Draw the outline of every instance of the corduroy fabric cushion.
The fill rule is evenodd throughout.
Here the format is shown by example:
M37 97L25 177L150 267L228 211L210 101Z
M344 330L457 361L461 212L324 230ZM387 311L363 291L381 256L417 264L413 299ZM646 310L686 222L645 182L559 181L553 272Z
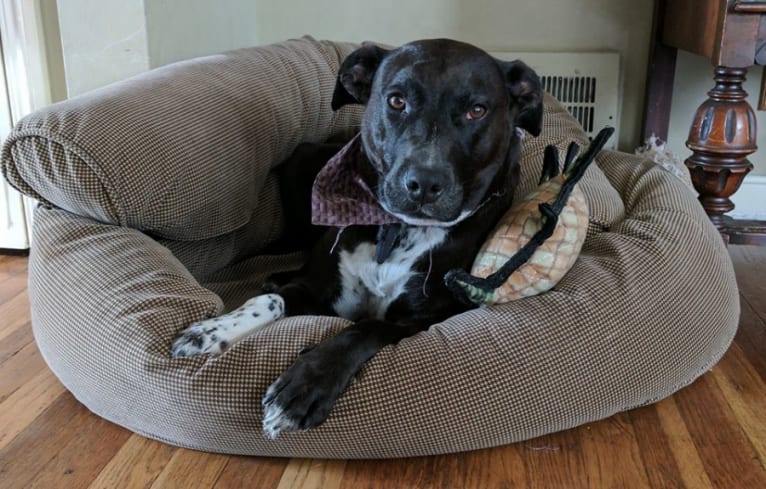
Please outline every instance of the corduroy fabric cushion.
M261 433L262 408L259 401L268 385L289 366L301 348L334 334L349 323L339 318L297 317L278 321L216 358L170 359L168 351L172 337L188 323L236 306L256 291L267 274L299 266L300 256L257 256L262 235L246 227L197 241L156 239L137 229L51 207L37 208L30 265L30 295L34 333L45 359L67 388L95 413L146 436L192 448L228 453L301 457L393 457L453 452L507 443L574 426L663 398L711 368L730 343L738 321L739 305L733 271L721 239L686 186L661 168L632 155L603 151L581 185L591 210L591 226L582 253L574 267L552 291L536 297L461 314L384 350L371 361L339 401L327 422L317 429L268 440ZM557 144L563 150L570 140L587 141L580 128L561 106L547 96L543 136L525 139L520 196L536 185L544 145ZM330 70L311 68L286 83L322 85L317 99L300 98L295 111L307 105L328 113L320 102L329 99L333 84L316 79L330 75L350 46L306 41L316 49L337 50ZM284 157L295 143L275 132L275 124L265 124L258 138ZM278 208L279 193L274 189L253 200L248 210ZM4 161L12 181L17 168L45 163L11 153ZM154 148L134 162L134 171L150 171ZM265 171L254 187L273 188ZM316 115L302 132L321 131L310 124L329 119ZM351 115L338 128L339 134L355 125ZM223 258L215 256L218 245L232 252ZM263 49L295 49L296 42ZM217 151L213 136L208 151ZM275 230L283 225L277 212Z

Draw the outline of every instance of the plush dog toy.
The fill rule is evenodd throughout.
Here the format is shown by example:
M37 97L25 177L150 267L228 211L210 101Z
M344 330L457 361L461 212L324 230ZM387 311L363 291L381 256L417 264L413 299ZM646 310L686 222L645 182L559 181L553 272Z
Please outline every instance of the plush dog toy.
M575 161L579 146L571 142L566 155L562 173L558 175L559 159L558 149L554 146L546 146L540 185L535 191L507 211L477 255L470 274L460 269L451 270L445 277L445 282L455 296L464 302L476 305L488 305L507 302L545 292L555 286L574 264L585 240L588 223L588 207L584 196L576 185L598 153L614 132L614 128L604 128L594 139L587 150Z

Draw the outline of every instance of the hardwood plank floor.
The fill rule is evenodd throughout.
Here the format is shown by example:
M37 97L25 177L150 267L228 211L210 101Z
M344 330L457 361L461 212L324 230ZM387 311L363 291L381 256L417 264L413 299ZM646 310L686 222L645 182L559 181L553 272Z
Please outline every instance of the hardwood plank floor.
M547 489L612 488L745 489L766 487L766 248L730 246L741 291L742 315L736 340L719 365L692 385L659 403L581 427L508 446L459 454L383 461L336 461L260 458L209 454L176 448L135 435L90 413L61 386L42 361L31 334L26 287L26 257L0 257L0 488L174 488L343 489L536 488Z

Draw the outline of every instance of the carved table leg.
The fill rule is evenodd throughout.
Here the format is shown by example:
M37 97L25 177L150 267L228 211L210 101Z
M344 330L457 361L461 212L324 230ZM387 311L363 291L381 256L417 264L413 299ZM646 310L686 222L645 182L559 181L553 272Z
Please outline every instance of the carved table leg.
M724 215L735 207L729 197L738 190L745 176L754 167L746 158L756 150L756 119L753 109L746 100L747 94L742 86L746 76L746 68L729 68L720 66L715 69L715 87L708 93L709 97L697 110L686 145L694 153L684 162L689 169L694 187L699 193L699 199L710 218L722 234L733 243L766 244L766 226L759 230L760 222L740 223Z

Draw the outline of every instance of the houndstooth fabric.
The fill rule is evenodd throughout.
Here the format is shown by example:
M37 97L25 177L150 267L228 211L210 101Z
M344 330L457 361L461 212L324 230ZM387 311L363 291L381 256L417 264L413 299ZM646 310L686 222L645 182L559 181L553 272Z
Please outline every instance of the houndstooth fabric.
M268 385L291 364L299 350L339 331L349 323L334 317L298 317L282 320L244 340L221 357L170 359L168 351L173 336L187 324L236 306L244 297L255 294L267 274L300 266L301 255L258 255L258 250L282 231L279 193L269 172L298 142L354 132L359 111L332 116L328 108L336 67L353 46L304 40L191 61L150 73L32 115L19 126L4 147L2 168L17 188L55 205L37 208L30 262L30 295L33 327L42 355L67 388L93 412L141 434L176 445L215 452L273 456L347 458L396 457L452 452L504 444L575 426L663 398L700 376L718 360L732 339L740 312L733 270L722 241L688 188L671 174L639 157L604 150L581 182L591 213L587 240L575 266L553 290L539 296L460 314L379 353L340 399L327 422L315 430L268 440L261 434L261 399ZM584 132L559 104L547 96L542 137L524 139L520 197L536 186L545 145L557 144L562 152L571 139L586 144ZM275 67L290 66L289 76L273 77ZM150 141L134 141L133 130Z
M178 240L198 240L225 234L252 222L252 211L259 203L276 201L261 197L262 186L272 166L288 157L300 142L321 142L333 137L351 135L360 110L356 106L336 113L318 108L329 106L338 66L338 49L350 50L348 45L335 45L303 39L264 49L244 49L166 66L43 109L19 122L2 149L3 171L11 183L22 192L63 209L104 222L132 227L160 237ZM278 221L277 209L260 221L264 228ZM36 161L36 165L15 165L13 161Z

